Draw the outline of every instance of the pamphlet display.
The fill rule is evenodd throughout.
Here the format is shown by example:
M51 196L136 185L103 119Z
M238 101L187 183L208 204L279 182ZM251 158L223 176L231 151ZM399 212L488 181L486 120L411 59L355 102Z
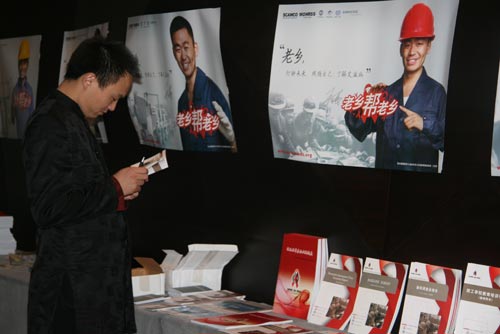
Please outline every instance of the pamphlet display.
M282 247L273 307L274 312L302 319L307 319L311 301L319 290L320 284L325 272L326 267L328 250L327 239L320 237L296 233L288 233L284 235Z
M406 280L408 265L390 261L371 258L366 258L363 270L351 320L348 327L348 332L356 334L377 333L390 333L395 321L401 302Z
M468 263L466 271L456 325L455 334L475 334L500 333L500 268L486 265L472 263Z
M406 293L399 333L404 334L433 333L453 333L460 296L462 274L461 270L423 263L417 262L412 262L410 268Z
M319 291L309 310L308 321L315 324L322 325L336 329L345 330L351 317L359 286L363 264L363 259L351 256L331 253L327 266L325 275L320 285Z

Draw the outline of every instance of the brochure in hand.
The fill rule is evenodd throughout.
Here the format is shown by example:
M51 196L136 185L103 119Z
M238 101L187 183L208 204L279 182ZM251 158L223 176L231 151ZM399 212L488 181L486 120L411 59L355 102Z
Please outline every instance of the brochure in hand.
M147 168L148 170L148 175L150 175L162 170L168 168L168 163L166 157L166 150L162 150L162 151L148 158L143 157L141 161L134 164L133 167L143 166Z

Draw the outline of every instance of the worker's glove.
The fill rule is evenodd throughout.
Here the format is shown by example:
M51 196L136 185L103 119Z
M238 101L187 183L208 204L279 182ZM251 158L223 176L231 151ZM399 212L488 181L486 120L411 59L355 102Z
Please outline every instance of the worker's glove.
M213 105L220 120L219 129L219 130L230 143L233 144L235 143L235 137L232 125L229 119L225 113L222 108L216 101L212 101Z

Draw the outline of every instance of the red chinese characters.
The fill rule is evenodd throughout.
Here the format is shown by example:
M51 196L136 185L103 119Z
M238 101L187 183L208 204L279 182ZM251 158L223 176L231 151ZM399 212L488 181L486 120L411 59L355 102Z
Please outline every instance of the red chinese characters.
M177 124L180 128L187 128L192 135L196 136L200 135L203 139L207 134L210 135L219 128L220 120L218 116L210 113L206 107L202 107L202 108L186 110L178 113L176 118Z
M355 113L357 117L363 119L361 120L366 123L366 119L371 118L375 123L380 116L383 119L395 112L399 105L398 101L391 96L390 97L385 89L372 89L372 85L368 84L364 87L364 92L360 94L349 95L345 96L340 107L345 111Z

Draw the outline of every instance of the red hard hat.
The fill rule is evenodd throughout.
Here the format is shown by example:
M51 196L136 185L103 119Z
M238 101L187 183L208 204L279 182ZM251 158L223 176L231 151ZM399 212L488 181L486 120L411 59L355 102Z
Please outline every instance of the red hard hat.
M411 38L434 38L434 20L432 12L430 8L426 4L422 3L417 3L408 11L403 21L401 28L400 41Z

